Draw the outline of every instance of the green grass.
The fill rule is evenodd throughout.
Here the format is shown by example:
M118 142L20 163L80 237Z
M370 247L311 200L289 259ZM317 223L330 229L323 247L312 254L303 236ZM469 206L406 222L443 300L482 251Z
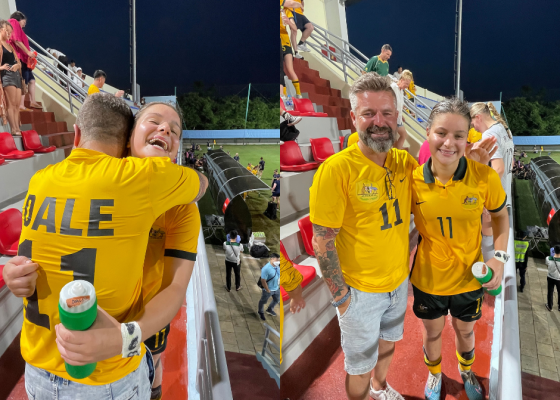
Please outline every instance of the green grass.
M526 164L529 163L531 159L541 156L541 155L540 151L538 154L528 152L527 150L527 157L521 159L525 165ZM553 151L555 152L551 152L550 157L557 162L560 163L560 152L558 151ZM542 151L542 156L548 156L548 151ZM516 152L515 159L516 161L519 157Z
M268 202L271 198L271 191L255 191L248 194L246 201L252 216L253 226L253 231L260 232L265 232L267 240L266 244L273 252L279 253L279 239L280 227L278 218L274 221L267 218L263 214L267 207ZM266 163L262 179L266 184L270 186L274 169L279 169L279 145L224 145L224 151L230 151L231 156L239 153L241 165L246 166L249 161L252 165L256 165L262 156ZM209 189L198 204L203 226L206 226L204 216L211 214L222 214L217 210ZM222 236L219 240L214 235L206 240L206 244L212 244L221 245L225 239L225 234L218 233ZM204 147L204 150L196 153L203 154L207 151ZM215 147L219 148L219 144Z

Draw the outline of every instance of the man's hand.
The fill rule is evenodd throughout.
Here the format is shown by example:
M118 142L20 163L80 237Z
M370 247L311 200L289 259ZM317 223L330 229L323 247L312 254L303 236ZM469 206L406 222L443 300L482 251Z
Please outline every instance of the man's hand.
M496 259L492 259L485 263L492 271L493 275L490 281L482 285L482 286L488 290L492 290L496 289L501 285L504 269L504 264Z
M343 315L346 311L350 303L351 298L351 294L346 301L338 307L339 315ZM335 299L335 301L341 300L339 299L345 296L349 289L348 289L344 291L340 297L340 298Z
M123 97L124 93L124 90L120 90L115 93L115 97Z
M38 264L33 262L24 256L16 256L6 263L3 270L3 277L6 284L12 293L17 297L29 297L34 293L36 286L36 282L38 275L37 270L40 266Z
M72 331L67 329L61 324L55 325L57 347L63 359L68 363L72 365L79 366L108 359L121 354L122 352L122 345L121 324L98 306L96 321L87 331Z
M465 157L469 158L482 164L488 165L492 156L494 155L498 148L495 144L496 144L496 137L487 137L476 143L472 144L468 144L465 150Z

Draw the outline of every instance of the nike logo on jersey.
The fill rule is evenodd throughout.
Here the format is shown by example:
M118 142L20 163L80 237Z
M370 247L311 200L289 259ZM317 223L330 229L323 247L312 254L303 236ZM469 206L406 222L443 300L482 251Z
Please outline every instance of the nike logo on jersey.
M406 179L406 175L404 178L400 180L400 184L401 183Z
M416 202L416 205L419 205L424 203L427 201L424 201L420 202Z

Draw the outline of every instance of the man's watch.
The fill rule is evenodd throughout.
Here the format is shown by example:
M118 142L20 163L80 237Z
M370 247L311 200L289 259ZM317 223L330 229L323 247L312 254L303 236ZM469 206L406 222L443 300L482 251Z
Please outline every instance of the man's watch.
M333 307L338 307L343 304L347 300L350 295L350 287L348 287L348 290L346 294L339 300L335 302L333 300L331 303Z
M495 250L494 258L504 264L509 260L510 256L504 251Z

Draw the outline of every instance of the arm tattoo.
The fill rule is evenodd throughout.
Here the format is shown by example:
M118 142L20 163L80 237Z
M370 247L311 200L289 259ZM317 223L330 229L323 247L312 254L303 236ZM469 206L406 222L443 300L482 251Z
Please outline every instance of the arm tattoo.
M199 178L199 191L197 195L193 201L192 200L193 203L198 201L202 198L205 193L208 186L208 181L206 177L202 174L200 172L196 171Z
M347 286L342 275L339 259L334 243L336 237L340 230L321 226L313 224L313 230L314 234L313 241L313 246L316 257L323 275L323 279L328 286L334 298L339 297Z

